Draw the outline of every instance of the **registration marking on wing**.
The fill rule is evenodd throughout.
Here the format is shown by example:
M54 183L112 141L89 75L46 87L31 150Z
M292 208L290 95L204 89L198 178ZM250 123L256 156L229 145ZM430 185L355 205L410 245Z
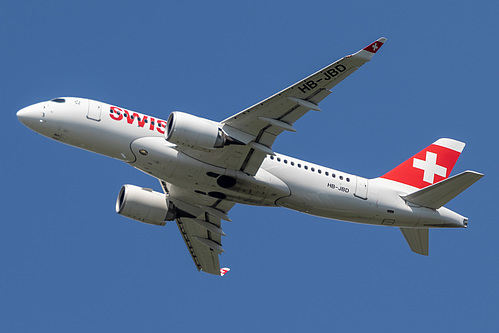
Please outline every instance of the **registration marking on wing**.
M319 82L323 80L328 81L332 79L347 70L347 69L344 65L340 64L339 64L321 73L323 76L318 79L314 80L310 80L306 81L303 85L299 86L298 85L298 89L303 93L306 93L312 90L317 87Z

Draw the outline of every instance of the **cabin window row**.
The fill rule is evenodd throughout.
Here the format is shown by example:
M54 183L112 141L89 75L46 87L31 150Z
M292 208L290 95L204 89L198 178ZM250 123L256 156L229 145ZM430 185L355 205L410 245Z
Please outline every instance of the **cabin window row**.
M271 160L275 160L278 162L283 162L284 164L288 164L292 166L297 166L295 167L306 169L304 170L309 170L313 172L317 171L318 174L323 174L326 176L330 176L330 174L332 178L336 178L336 174L334 172L324 171L323 173L322 169L317 169L314 167L310 167L307 165L299 163L295 163L294 161L288 161L287 159L283 159L279 157L276 157L271 155L270 158ZM344 175L339 175L338 179L342 180L344 179ZM350 182L350 178L346 177L345 181Z

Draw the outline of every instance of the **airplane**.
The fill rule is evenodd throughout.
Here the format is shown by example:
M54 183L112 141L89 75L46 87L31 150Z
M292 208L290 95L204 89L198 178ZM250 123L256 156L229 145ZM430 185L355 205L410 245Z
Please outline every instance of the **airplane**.
M441 138L382 176L369 179L274 152L271 147L278 135L285 131L295 132L294 123L309 111L320 111L318 104L331 93L331 89L371 59L388 39L382 37L355 53L344 57L264 100L220 122L177 111L171 112L167 120L86 98L61 97L31 105L18 111L16 116L26 126L36 132L60 142L122 161L158 179L163 192L128 184L120 189L116 203L116 212L121 215L148 224L163 226L169 221L175 221L198 271L223 276L229 269L220 267L219 256L226 251L222 248L222 221L231 221L227 213L236 204L275 207L282 207L325 218L364 224L399 227L413 253L429 255L429 228L467 228L467 218L442 206L484 176L480 172L468 171L449 177L452 170L464 147L464 143L453 139Z

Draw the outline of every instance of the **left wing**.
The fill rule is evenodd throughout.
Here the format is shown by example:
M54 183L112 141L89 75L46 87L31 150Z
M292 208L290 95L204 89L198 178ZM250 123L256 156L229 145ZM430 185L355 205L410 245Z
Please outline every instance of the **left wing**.
M317 104L330 94L333 87L357 70L361 66L370 60L373 56L386 41L386 38L381 37L363 49L351 55L344 57L291 86L221 122L223 130L231 137L240 141L244 145L232 145L217 149L216 153L190 150L184 153L210 164L234 170L239 170L251 175L255 175L267 154L273 154L271 148L277 136L284 131L295 131L292 124L310 110L321 111Z
M226 273L220 269L219 256L223 251L221 238L226 234L222 231L221 220L231 220L227 217L227 213L234 205L234 203L185 191L181 188L161 181L161 185L171 201L182 211L188 213L189 216L181 217L176 219L177 225L197 269L215 275L222 275Z
M250 175L255 175L267 154L273 154L271 148L277 136L285 130L294 132L293 123L310 110L321 111L317 104L330 94L332 88L370 60L387 39L380 38L368 46L352 55L346 56L278 93L223 121L220 124L224 132L239 143L220 148L199 150L177 146L177 150L182 150L185 154L209 164L232 170L239 170ZM161 181L164 191L177 208L188 213L177 219L177 224L197 269L211 274L220 275L219 255L224 252L221 239L224 234L221 228L221 220L230 220L227 216L228 211L233 207L234 203L226 200L201 195Z

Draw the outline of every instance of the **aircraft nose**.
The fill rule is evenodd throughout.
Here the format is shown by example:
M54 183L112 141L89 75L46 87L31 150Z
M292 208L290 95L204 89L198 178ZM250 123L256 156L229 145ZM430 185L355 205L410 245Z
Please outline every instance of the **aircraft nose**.
M41 121L40 119L42 114L41 113L34 105L33 105L26 107L18 111L16 115L20 122L26 126L31 128L35 123Z
M29 116L30 112L29 107L25 107L17 112L17 117L21 123L26 124L26 121L31 117Z

